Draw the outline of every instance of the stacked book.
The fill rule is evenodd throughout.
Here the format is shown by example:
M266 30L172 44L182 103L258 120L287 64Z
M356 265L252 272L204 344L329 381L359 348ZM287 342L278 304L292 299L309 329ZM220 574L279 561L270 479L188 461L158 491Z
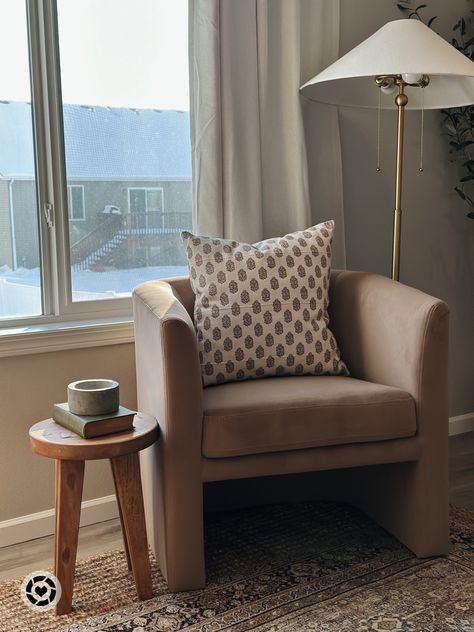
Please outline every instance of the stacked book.
M126 431L133 429L133 420L136 413L120 405L115 413L100 415L79 415L71 412L67 403L54 404L53 411L53 417L54 421L84 438L88 439L114 433Z

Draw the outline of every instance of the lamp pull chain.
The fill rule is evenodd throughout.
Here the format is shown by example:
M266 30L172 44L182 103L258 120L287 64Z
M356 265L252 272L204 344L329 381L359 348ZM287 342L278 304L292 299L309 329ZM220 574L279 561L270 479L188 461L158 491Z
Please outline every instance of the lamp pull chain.
M380 149L381 143L380 139L381 135L381 90L379 87L378 102L377 128L377 164L376 171L379 172L381 171L380 160L381 153Z
M422 87L422 97L421 120L420 143L420 165L419 170L421 174L424 170L423 162L424 130L424 87Z

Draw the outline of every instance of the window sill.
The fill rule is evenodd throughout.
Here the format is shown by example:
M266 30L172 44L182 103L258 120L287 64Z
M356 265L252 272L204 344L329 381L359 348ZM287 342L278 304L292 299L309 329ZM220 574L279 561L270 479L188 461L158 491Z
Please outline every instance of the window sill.
M130 343L134 341L134 333L133 322L129 319L123 319L52 323L11 328L0 331L0 357L7 357L82 348Z

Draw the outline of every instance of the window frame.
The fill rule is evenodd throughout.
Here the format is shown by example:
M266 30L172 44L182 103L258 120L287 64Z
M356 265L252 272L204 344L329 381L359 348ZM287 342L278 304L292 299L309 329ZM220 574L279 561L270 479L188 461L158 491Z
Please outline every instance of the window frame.
M66 171L59 43L57 0L25 0L26 6L35 158L36 188L40 258L42 309L42 315L10 318L0 318L0 332L13 331L16 336L20 330L38 326L86 321L104 323L132 321L132 297L79 301L72 301L72 276L70 272L70 248L68 219L68 186L84 186L80 185L68 185ZM164 209L164 187L155 187L162 189ZM83 204L86 194L83 190Z

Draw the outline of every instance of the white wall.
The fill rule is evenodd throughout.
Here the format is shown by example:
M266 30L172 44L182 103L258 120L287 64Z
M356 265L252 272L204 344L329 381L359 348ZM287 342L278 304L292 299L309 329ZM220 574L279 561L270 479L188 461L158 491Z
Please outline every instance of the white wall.
M457 183L457 169L449 161L446 138L441 135L439 112L425 112L425 173L419 174L420 113L407 112L402 228L403 234L400 281L448 301L451 311L450 344L450 412L452 416L474 411L474 221L465 218L466 208L452 189ZM347 267L389 274L390 266L394 180L394 166L396 123L396 112L384 113L382 117L382 173L376 173L376 143L377 111L340 108L340 118L343 170ZM394 0L341 0L340 54L344 54L390 20L402 17ZM461 15L467 15L471 5L465 0L425 0L429 7L425 12L428 16L439 15L435 23L437 32L450 39L452 27Z
M86 377L110 377L119 381L121 390L121 404L134 409L136 405L134 344L124 344L107 347L99 347L38 354L29 356L0 358L0 521L49 509L54 506L54 461L32 454L29 445L28 428L36 422L51 416L53 403L67 400L66 388L69 382ZM109 464L101 460L86 464L84 500L108 495L114 493Z

